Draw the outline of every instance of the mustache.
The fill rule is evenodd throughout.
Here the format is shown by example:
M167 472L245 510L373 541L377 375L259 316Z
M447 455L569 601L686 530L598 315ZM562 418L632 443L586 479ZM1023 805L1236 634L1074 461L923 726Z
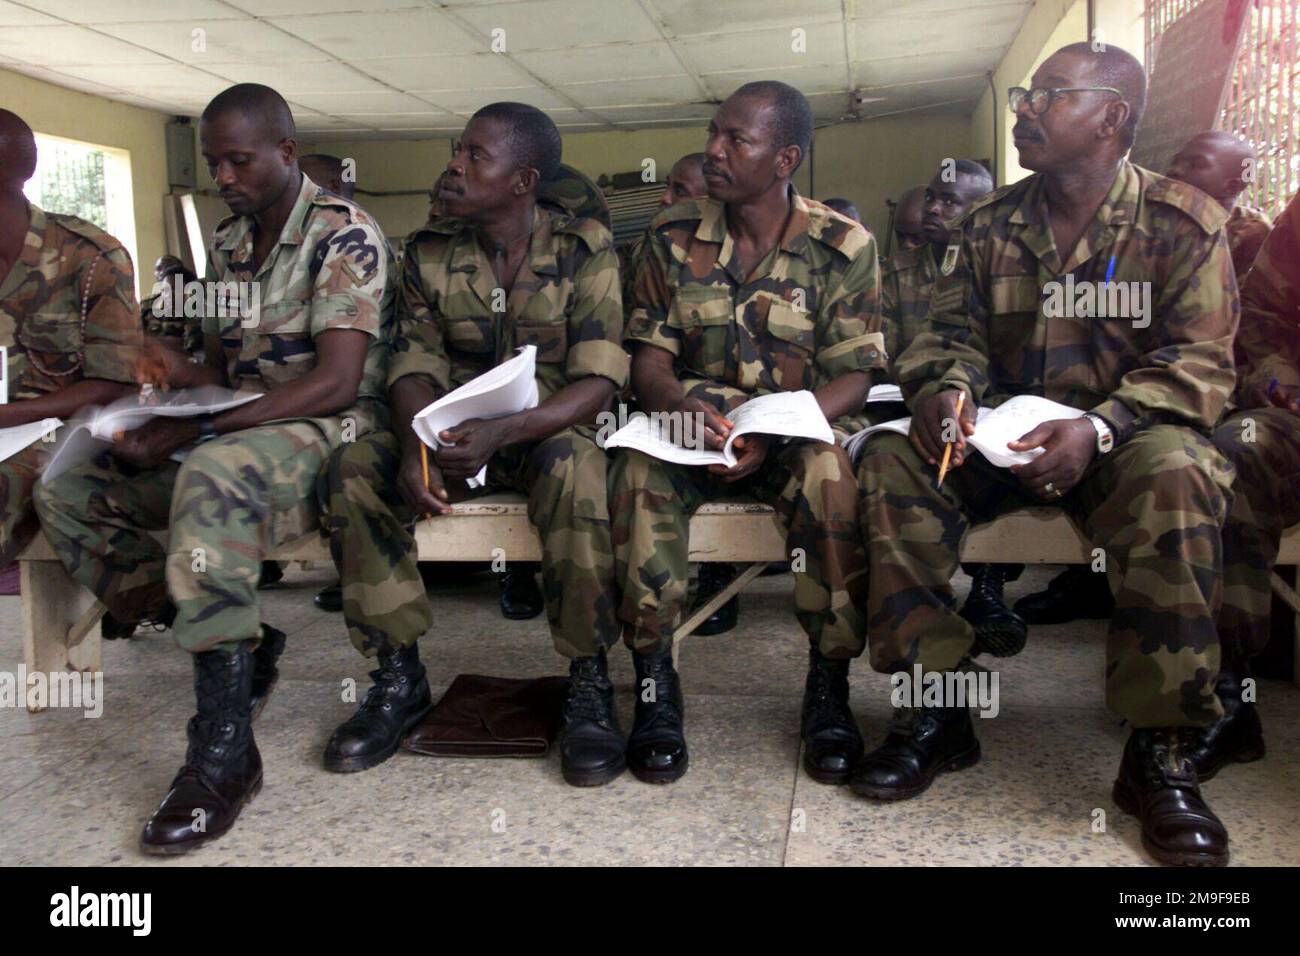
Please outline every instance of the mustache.
M730 182L730 177L728 176L712 164L706 161L702 166L702 171L705 176L712 175Z
M1031 140L1037 142L1042 142L1043 138L1039 131L1027 125L1017 122L1013 128L1013 136L1018 136L1023 139Z

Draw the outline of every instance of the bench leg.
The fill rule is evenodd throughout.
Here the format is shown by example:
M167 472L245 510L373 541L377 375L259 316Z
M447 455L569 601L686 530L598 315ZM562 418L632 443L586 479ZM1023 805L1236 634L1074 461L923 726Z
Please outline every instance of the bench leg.
M767 567L767 562L760 562L749 565L723 589L679 626L673 634L673 661L675 667L678 662L681 642L720 607L741 591Z
M59 561L19 561L22 598L24 660L28 672L59 673L82 671L97 672L102 670L100 636L96 625L105 610L94 596L70 578Z
M1288 605L1295 615L1294 638L1293 683L1300 688L1300 595L1283 580L1274 571L1271 576L1271 583L1274 591L1282 601Z

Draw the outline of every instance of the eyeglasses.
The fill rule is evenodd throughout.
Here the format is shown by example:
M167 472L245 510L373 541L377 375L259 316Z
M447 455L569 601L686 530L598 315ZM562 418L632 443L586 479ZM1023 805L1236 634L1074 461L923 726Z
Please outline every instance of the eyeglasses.
M1031 113L1036 116L1041 116L1046 112L1061 94L1077 92L1107 92L1120 96L1124 95L1118 90L1110 87L1043 88L1026 89L1022 87L1013 87L1008 90L1008 103L1012 112L1019 112L1020 106L1027 102Z

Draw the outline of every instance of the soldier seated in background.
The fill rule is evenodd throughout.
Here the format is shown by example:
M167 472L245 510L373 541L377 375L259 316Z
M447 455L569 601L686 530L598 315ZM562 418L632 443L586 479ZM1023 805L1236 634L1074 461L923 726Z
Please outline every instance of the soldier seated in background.
M186 852L226 832L262 784L262 766L251 723L270 692L284 635L261 625L256 588L262 558L268 550L318 530L317 479L331 451L379 422L394 288L387 249L375 220L347 200L323 190L298 170L293 118L282 96L264 85L236 84L206 106L198 126L202 155L232 215L217 225L209 249L208 279L257 286L261 298L258 321L246 324L239 310L204 317L205 365L193 365L184 354L155 349L167 363L166 378L174 388L209 383L264 393L260 399L217 415L191 419L159 418L128 434L105 455L38 487L37 506L46 532L69 572L120 617L140 607L152 618L173 619L176 642L193 655L196 714L189 722L186 761L140 836L144 853L170 855ZM169 457L183 448L192 449L182 465ZM165 548L149 532L168 529Z
M613 561L606 493L606 456L595 440L595 420L626 382L628 358L621 345L622 317L618 271L610 231L600 222L547 210L539 204L539 190L558 170L562 145L557 127L543 112L519 103L495 103L477 111L466 126L444 176L439 197L445 215L414 232L405 244L398 332L388 376L393 431L380 431L334 455L321 485L328 501L331 554L340 572L349 637L360 653L380 659L373 685L355 714L335 731L324 752L325 768L339 772L363 771L387 759L431 706L430 691L416 643L433 623L433 610L417 569L413 527L420 516L447 514L452 499L466 495L465 480L487 466L487 488L524 490L543 545L542 577L547 616L556 650L572 660L559 747L564 778L575 786L606 783L624 769L623 744L606 703L612 692L605 674L604 650L617 639ZM452 445L428 453L428 485L423 474L422 446L411 425L414 415L437 398L501 363L527 344L535 345L539 406L503 418L467 421L442 434Z
M927 241L923 228L924 204L926 185L922 184L911 188L900 195L895 208L894 223L894 237L900 248L911 250L923 248Z
M155 282L152 294L141 303L140 311L142 327L146 335L159 339L169 348L192 355L199 355L202 351L202 339L201 320L199 316L185 316L184 290L198 278L177 256L165 255L156 260L154 271ZM175 297L179 281L181 298Z
M354 200L356 189L355 169L349 170L342 159L331 154L315 153L299 157L299 167L302 173L326 190L345 199Z
M886 366L880 326L877 254L874 239L863 227L796 193L790 181L808 150L812 133L812 111L802 93L780 82L761 82L744 85L721 105L710 124L704 174L710 197L679 204L656 216L637 286L627 342L635 346L631 382L640 408L703 421L707 447L721 448L727 412L758 394L810 389L841 440L858 427L872 373ZM841 445L747 435L736 441L736 466L688 467L619 448L611 473L615 550L621 593L619 617L634 655L638 689L635 724L628 742L628 763L640 780L671 783L688 768L682 695L670 650L688 585L690 515L709 499L744 494L774 505L785 528L788 548L802 557L794 569L796 616L808 637L809 665L802 710L805 769L819 782L842 783L861 752L862 739L848 705L848 664L864 647L864 559L856 523L857 495L851 463Z
M1300 198L1290 201L1246 276L1241 290L1241 322L1235 342L1238 384L1234 399L1237 410L1216 429L1213 442L1235 465L1234 499L1223 531L1223 603L1217 620L1222 659L1216 690L1225 710L1222 719L1204 730L1191 755L1201 779L1210 779L1225 763L1253 761L1265 754L1262 730L1251 694L1243 696L1243 682L1251 677L1250 660L1265 648L1269 637L1272 594L1270 579L1284 529L1300 522L1300 308Z
M822 201L824 205L838 213L862 225L862 220L860 212L854 203L846 198L838 197L832 197Z
M917 699L916 669L932 672L954 690L975 631L956 611L950 582L968 525L1030 503L1060 504L1104 554L1118 588L1106 653L1107 702L1132 728L1113 791L1119 807L1140 817L1144 847L1162 863L1223 864L1228 856L1228 833L1203 799L1189 748L1224 711L1213 689L1220 658L1213 623L1221 599L1220 530L1230 499L1231 468L1208 438L1233 388L1231 341L1237 325L1237 293L1223 228L1227 215L1207 195L1126 162L1145 102L1146 76L1138 61L1114 45L1096 52L1083 42L1056 51L1034 73L1031 90L1010 90L1020 162L1035 174L978 202L953 232L934 291L927 326L894 364L913 413L911 438L886 434L868 448L860 470L870 575L868 616L873 667L903 676ZM946 692L942 704L901 707L885 744L863 758L852 778L854 792L881 800L921 794L940 771L960 769L979 761L980 749L965 700ZM1010 445L1013 450L1046 449L1029 464L1000 469L965 447L979 406L996 405L1015 395L1040 395L1088 412L1084 417L1046 421ZM1122 315L1047 311L1044 279L1071 273L1078 283L1134 283L1138 303L1145 287L1151 307ZM937 489L934 470L951 440L953 468Z
M85 405L105 405L134 391L141 336L136 306L133 270L129 255L117 239L78 217L47 212L27 200L22 189L36 169L37 149L32 129L16 114L0 108L0 344L7 352L4 375L7 402L0 405L0 429L29 424L48 418L68 418ZM39 528L31 497L40 472L42 446L39 442L0 462L0 568L8 566L32 539Z

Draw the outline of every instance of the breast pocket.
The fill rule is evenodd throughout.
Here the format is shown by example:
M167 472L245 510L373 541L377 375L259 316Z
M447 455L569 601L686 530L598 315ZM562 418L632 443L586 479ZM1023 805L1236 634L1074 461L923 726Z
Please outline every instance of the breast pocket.
M556 319L544 321L532 320L521 320L516 324L515 337L516 348L532 344L537 348L536 361L540 363L560 363L565 361L568 349L568 328L566 319L562 316Z
M1040 305L1042 301L1042 287L1035 276L993 276L990 281L988 319L986 338L995 379L1004 385L1032 385L1041 378L1040 359L1044 343L1035 342Z
M316 355L310 329L310 300L283 300L261 308L257 326L243 330L243 344L241 352L241 368L256 367L258 373L269 388L295 380L314 368Z
M679 295L674 299L667 316L665 325L680 332L682 345L681 362L686 369L699 375L719 381L728 381L729 332L735 320L729 296L713 296L697 298Z
M494 347L491 317L446 317L442 320L447 347L452 350L476 355L493 354Z
M767 316L765 364L771 376L773 387L783 390L796 390L812 388L814 384L814 363L816 331L814 316L805 309L797 309L784 300L772 300Z
M26 353L28 362L37 372L56 378L70 376L81 368L83 359L84 341L80 315L63 312L38 312L25 317L16 332L16 340Z

